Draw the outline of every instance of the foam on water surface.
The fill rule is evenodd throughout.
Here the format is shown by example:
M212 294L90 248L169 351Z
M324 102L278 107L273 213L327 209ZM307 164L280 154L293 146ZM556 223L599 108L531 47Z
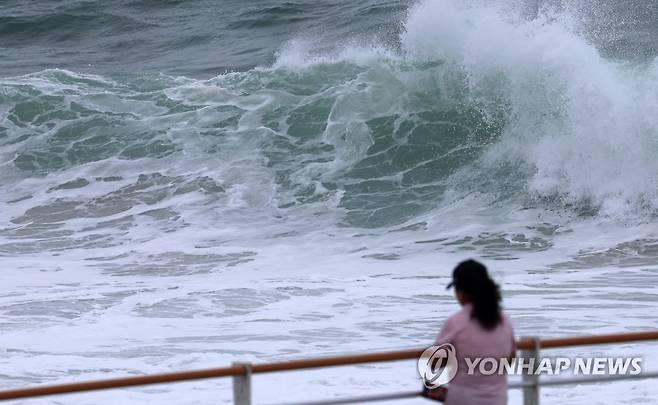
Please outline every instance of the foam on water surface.
M560 336L642 330L655 327L658 234L655 228L658 171L655 111L657 88L655 63L623 63L605 58L579 29L572 11L543 14L533 22L511 16L512 6L478 2L426 1L411 7L398 44L357 43L328 50L298 39L283 47L273 65L204 80L163 75L106 77L54 69L0 80L0 258L2 265L0 382L5 387L217 366L236 360L262 361L428 345L456 304L444 287L456 262L467 257L483 258L501 285L518 335ZM351 394L366 394L419 386L412 364L360 366L351 371L327 370L255 378L257 402ZM95 393L39 401L97 403L164 401L189 404L231 399L228 382L218 381ZM635 402L655 395L648 384L630 382L594 388L546 390L546 399L564 403ZM657 363L652 344L591 348L606 355L643 354L647 370Z

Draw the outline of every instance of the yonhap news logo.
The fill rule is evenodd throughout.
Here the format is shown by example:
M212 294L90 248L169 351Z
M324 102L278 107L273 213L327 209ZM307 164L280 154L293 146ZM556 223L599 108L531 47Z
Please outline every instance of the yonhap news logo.
M421 355L417 364L419 373L423 380L425 386L429 389L434 389L448 384L456 375L458 368L458 362L455 347L450 343L437 346L432 346L426 349Z
M517 376L528 375L556 375L567 374L584 376L595 375L626 375L635 376L642 373L642 358L638 357L555 357L525 358L521 357L509 358L478 357L473 358L462 358L463 375L513 375ZM420 357L417 365L419 374L428 389L434 389L448 384L456 376L460 363L454 346L448 343L427 348Z

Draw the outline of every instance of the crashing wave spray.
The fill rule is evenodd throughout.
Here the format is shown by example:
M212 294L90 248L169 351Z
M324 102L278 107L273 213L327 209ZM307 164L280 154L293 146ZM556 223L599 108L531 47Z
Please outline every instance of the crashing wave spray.
M573 28L572 20L567 12L551 18L541 15L535 20L511 19L505 16L501 7L475 5L464 6L452 1L440 0L423 2L411 10L402 41L410 58L428 60L443 60L463 68L471 98L490 117L504 109L505 122L502 139L485 153L484 167L508 164L523 166L529 173L527 188L534 197L548 198L569 205L587 205L597 209L601 214L619 217L653 214L658 207L658 162L654 157L658 151L658 120L655 113L658 102L658 71L656 63L646 66L632 66L607 60Z

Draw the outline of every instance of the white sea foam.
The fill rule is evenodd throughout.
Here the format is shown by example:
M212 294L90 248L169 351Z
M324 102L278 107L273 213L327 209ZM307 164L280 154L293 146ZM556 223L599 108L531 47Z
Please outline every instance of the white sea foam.
M403 41L414 57L446 59L464 68L472 94L487 109L498 110L499 106L491 103L508 103L508 121L501 143L490 150L486 157L488 165L498 165L506 161L527 163L534 172L528 185L531 192L544 196L558 195L565 202L576 204L583 202L601 207L601 214L617 217L653 215L658 207L658 162L653 157L658 151L658 123L654 115L658 101L655 70L651 67L632 67L603 59L597 50L575 31L569 14L548 20L518 21L502 17L499 10L486 8L461 8L448 0L423 3L412 11Z
M346 46L324 54L298 41L283 50L274 66L205 80L163 78L149 93L127 86L117 92L116 82L57 71L6 81L13 88L29 85L43 93L106 115L127 117L128 131L159 129L158 139L175 144L177 152L163 157L122 158L117 156L67 166L31 177L11 165L16 153L42 147L67 120L54 117L55 126L25 143L3 144L1 228L3 280L0 380L4 387L216 366L235 360L262 361L425 345L432 341L443 319L458 308L446 285L453 264L471 255L484 259L501 285L518 335L558 336L646 329L655 326L658 236L651 211L656 209L655 110L658 65L629 67L603 59L574 27L567 13L529 22L504 13L511 9L498 3L425 1L410 10L399 52L379 46ZM489 120L506 119L500 136L486 142L459 171L437 174L437 179L410 186L412 190L445 185L445 192L425 210L405 221L369 228L346 221L345 198L364 195L366 203L379 197L359 177L341 177L365 157L376 139L367 122L382 116L409 116L454 99L474 105ZM257 377L254 386L257 403L421 388L412 363ZM227 380L89 394L45 402L120 403L229 401L231 395ZM656 395L654 386L630 381L621 385L597 386L594 400L590 389L546 390L545 399L560 403L603 402L633 403ZM611 355L644 353L647 369L657 368L653 345L595 348ZM375 173L370 183L402 184L405 174L428 162L422 160L402 173ZM313 104L326 112L326 125L311 136L293 125L315 123ZM510 176L495 180L493 188L470 187L502 167L513 166ZM584 202L601 209L598 215L582 215L565 207ZM6 123L16 136L39 126L31 122ZM86 186L69 185L73 179L86 179ZM129 200L125 210L111 210Z

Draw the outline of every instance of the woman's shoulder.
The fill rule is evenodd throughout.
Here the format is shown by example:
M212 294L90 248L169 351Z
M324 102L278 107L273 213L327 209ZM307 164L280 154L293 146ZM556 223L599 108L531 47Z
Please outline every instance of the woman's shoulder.
M462 309L453 314L447 318L444 322L438 337L437 336L436 343L438 344L449 343L454 342L455 339L460 333L468 324L470 316L464 315L464 309Z

